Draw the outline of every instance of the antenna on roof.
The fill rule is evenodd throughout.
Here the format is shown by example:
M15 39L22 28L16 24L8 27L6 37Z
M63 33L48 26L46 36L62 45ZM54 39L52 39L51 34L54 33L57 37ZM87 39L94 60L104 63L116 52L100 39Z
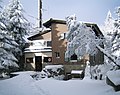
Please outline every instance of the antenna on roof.
M39 17L38 23L38 27L41 28L42 28L42 0L38 0L38 19Z

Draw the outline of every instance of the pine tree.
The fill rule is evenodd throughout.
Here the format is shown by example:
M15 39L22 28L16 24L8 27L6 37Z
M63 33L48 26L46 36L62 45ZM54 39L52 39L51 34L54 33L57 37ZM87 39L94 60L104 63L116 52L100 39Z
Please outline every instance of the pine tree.
M5 31L6 27L1 21L0 23L0 67L3 67L0 69L4 69L8 71L12 70L12 71L18 68L17 62L19 61L15 58L15 57L13 53L13 52L18 45L12 38L7 35L6 34L7 31L6 30Z
M110 40L111 38L112 33L113 35L114 27L114 18L113 18L111 13L109 9L107 16L106 17L104 28L103 31L105 37Z
M115 19L113 19L110 12L108 13L104 28L103 30L107 33L107 36L105 36L106 38L105 48L114 58L114 59L118 60L120 55L120 7L118 7L116 8L116 12L117 18Z
M4 69L5 71L9 72L15 70L19 67L17 64L18 61L14 55L13 51L18 47L18 44L14 41L13 37L12 39L9 35L6 34L8 33L7 28L6 26L8 22L7 21L5 18L4 20L1 13L0 15L0 71Z
M117 18L115 19L115 22L114 22L114 30L112 36L111 42L112 42L112 51L115 54L115 56L117 56L117 57L120 56L120 54L119 53L120 53L119 51L120 51L120 7L117 7L117 9L116 9L116 15L117 15ZM115 54L117 52L118 54ZM119 53L118 53L119 52Z
M19 64L21 64L20 61L22 59L20 59L23 53L24 48L25 44L25 42L24 38L27 33L29 30L29 23L26 18L25 18L23 13L24 13L22 6L23 5L21 5L19 0L11 0L7 6L5 8L2 13L2 18L6 20L3 20L7 22L7 25L5 22L8 31L10 31L6 33L12 38L13 38L18 45L17 49L16 47L15 50L13 52L15 56L18 60Z
M3 30L0 30L0 59L1 67L2 65L5 69L16 68L17 67L18 69L17 61L18 61L15 57L13 53L13 50L17 47L17 43L11 38L5 34Z

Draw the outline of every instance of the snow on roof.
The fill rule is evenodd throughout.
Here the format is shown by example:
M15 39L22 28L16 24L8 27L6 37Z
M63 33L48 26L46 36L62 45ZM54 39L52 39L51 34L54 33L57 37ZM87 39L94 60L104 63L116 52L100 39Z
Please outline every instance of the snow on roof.
M28 50L23 52L27 52L25 53L29 52L51 52L53 50L48 49L50 50Z
M30 40L34 40L31 38L35 38L34 37L42 35L51 31L51 29L49 28L45 28L37 30L35 32L31 33L32 34L28 36L27 39ZM40 31L41 31L41 32L40 33Z
M97 24L93 22L82 21L79 22L90 24Z
M83 70L73 70L72 69L71 74L82 74Z
M58 68L63 68L63 65L48 65L44 67L47 69Z

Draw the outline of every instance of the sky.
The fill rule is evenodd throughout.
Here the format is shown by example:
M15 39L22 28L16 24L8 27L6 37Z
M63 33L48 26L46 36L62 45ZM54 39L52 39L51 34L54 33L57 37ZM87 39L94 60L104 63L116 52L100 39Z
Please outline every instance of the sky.
M57 19L61 19L65 20L65 16L66 17L70 15L76 14L77 20L82 21L88 22L92 22L100 25L104 24L105 19L108 11L110 10L113 15L116 7L120 6L120 0L42 0L43 4L43 8L42 15L43 23L51 18ZM20 1L23 6L24 11L25 9L25 15L26 17L31 23L36 24L38 16L38 0L20 0ZM10 0L3 0L3 5L7 5L8 4Z

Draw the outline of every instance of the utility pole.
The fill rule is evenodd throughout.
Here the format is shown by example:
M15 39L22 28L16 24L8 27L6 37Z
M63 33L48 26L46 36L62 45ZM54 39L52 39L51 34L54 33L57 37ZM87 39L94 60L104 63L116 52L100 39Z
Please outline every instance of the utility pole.
M42 0L38 0L38 20L39 18L38 23L38 27L41 28L42 28Z

